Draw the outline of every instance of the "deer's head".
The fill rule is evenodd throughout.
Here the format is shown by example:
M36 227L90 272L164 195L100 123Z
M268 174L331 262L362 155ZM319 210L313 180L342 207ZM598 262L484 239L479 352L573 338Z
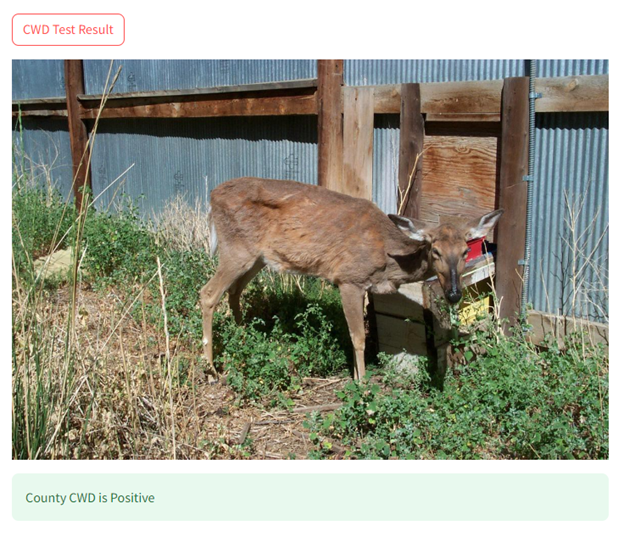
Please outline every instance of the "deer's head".
M461 276L464 270L469 249L467 243L470 240L486 236L498 222L503 210L495 210L462 227L446 224L435 227L430 227L410 218L396 215L388 215L398 228L411 238L426 244L428 248L428 262L432 270L437 276L447 301L452 304L458 303L462 297Z

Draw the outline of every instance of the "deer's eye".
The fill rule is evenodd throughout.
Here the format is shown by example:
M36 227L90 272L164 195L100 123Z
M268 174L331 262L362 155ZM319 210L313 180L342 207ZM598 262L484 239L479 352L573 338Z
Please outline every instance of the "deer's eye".
M436 248L432 248L432 253L434 257L439 258L442 256L441 252Z
M469 249L467 249L463 252L462 257L465 258L466 258L469 252Z

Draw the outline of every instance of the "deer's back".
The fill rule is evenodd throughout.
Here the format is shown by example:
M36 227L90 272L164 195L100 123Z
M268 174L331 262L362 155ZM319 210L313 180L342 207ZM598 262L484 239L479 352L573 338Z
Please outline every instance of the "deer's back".
M336 283L349 282L363 284L376 272L383 270L386 262L385 244L390 237L399 233L384 213L371 202L337 193L318 186L302 184L293 181L252 178L239 178L227 182L214 189L211 198L213 219L217 232L221 256L250 255L263 258L266 264L277 270L312 274L326 278Z

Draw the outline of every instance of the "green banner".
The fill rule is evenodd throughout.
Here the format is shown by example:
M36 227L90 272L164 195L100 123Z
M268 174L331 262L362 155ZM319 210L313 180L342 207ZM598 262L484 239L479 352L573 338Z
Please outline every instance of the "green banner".
M608 518L608 477L603 474L420 474L260 473L230 474L18 474L13 476L12 505L14 519L25 521L395 521L599 521Z

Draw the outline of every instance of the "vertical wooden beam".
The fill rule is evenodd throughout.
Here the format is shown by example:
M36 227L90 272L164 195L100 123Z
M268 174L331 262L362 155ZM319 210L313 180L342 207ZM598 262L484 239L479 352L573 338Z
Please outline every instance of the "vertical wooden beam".
M420 84L401 84L400 133L398 192L397 209L401 208L402 196L406 196L401 214L409 217L420 218L420 209L422 197L422 157L418 162L415 172L414 167L418 155L422 153L424 146L424 121L421 110ZM411 185L409 179L414 170Z
M333 189L342 183L343 149L342 96L343 74L344 64L343 60L318 60L317 71L318 89L317 93L318 103L318 184Z
M77 96L84 93L83 60L65 60L65 77L67 108L69 133L73 167L73 189L76 207L80 209L82 205L84 187L91 188L91 174L87 167L89 156L87 150L88 134L86 126L80 117L81 106L78 100Z
M353 196L372 200L373 162L374 108L374 88L345 87L343 91L344 103L344 164L341 184L335 185L330 183L329 187L340 192Z
M520 310L522 287L523 265L518 263L524 258L526 227L527 185L523 178L528 172L529 93L529 78L506 78L503 85L501 119L501 140L500 157L501 161L499 199L499 207L506 210L498 225L497 244L496 292L501 303L500 316L511 321L507 328L516 322Z

